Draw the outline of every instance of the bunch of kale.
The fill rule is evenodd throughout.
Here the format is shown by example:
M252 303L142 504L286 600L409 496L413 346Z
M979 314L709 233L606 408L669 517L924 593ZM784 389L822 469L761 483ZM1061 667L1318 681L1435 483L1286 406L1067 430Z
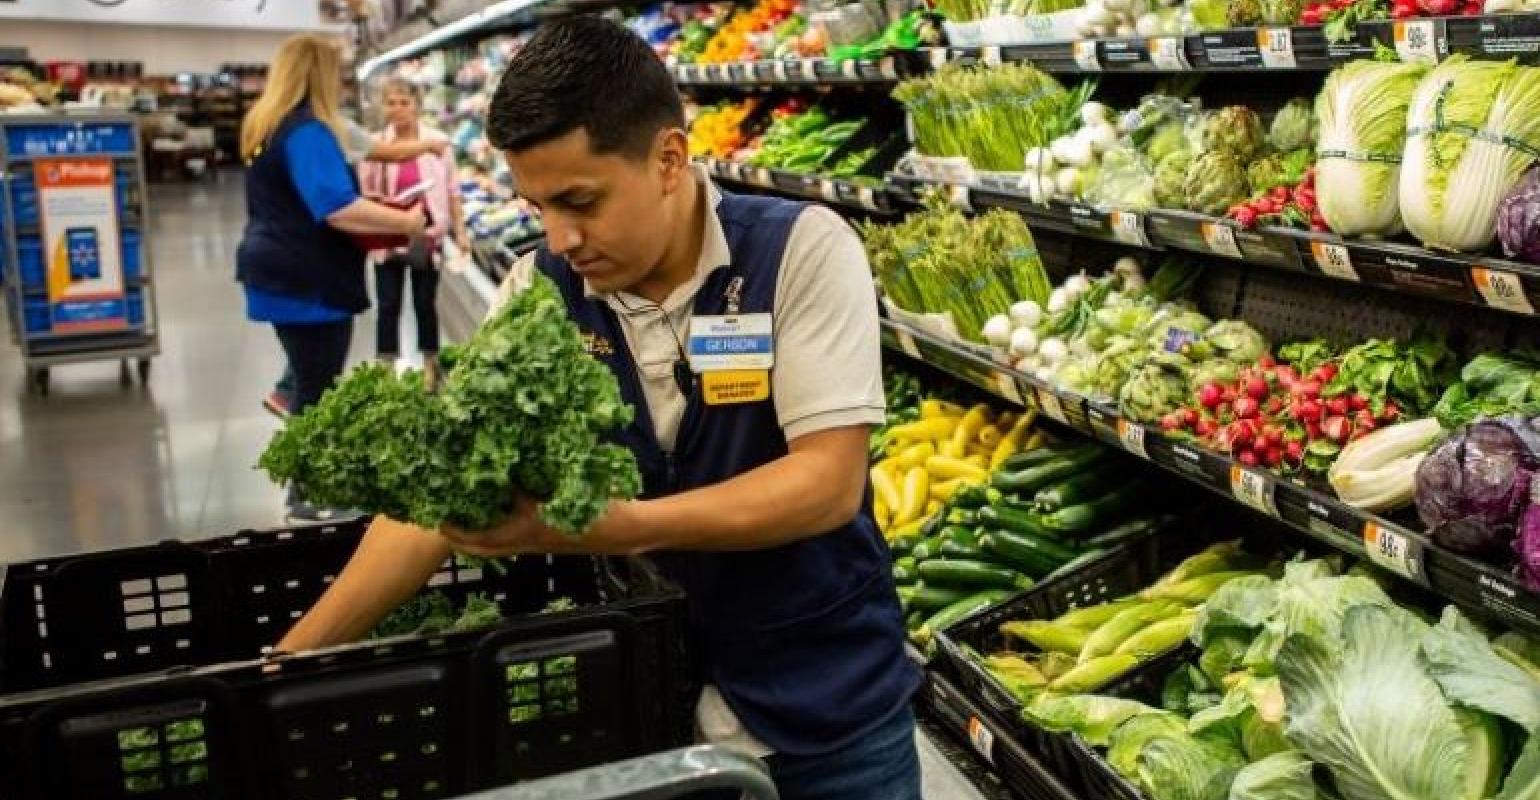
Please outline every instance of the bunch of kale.
M292 482L311 503L361 509L433 529L447 522L471 530L489 527L508 513L516 491L541 499L541 519L561 531L579 534L601 516L610 498L634 498L641 482L633 456L623 448L603 441L605 434L631 422L632 408L623 402L613 373L586 353L580 330L570 321L554 284L538 274L533 284L501 308L465 346L445 355L451 365L440 393L426 392L419 372L399 376L387 365L367 364L356 368L276 435L258 463L276 480Z

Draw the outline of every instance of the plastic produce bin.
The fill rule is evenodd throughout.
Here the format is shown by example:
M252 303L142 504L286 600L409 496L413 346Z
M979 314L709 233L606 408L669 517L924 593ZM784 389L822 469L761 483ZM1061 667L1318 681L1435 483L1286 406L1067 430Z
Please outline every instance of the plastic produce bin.
M358 542L363 523L245 533L203 542L165 544L12 565L0 601L5 690L35 690L0 696L0 773L7 776L6 796L15 800L73 797L174 798L436 798L605 763L688 743L692 684L682 643L683 595L643 560L576 557L520 557L503 573L450 564L429 584L458 600L478 590L497 600L509 617L493 628L454 634L398 637L263 661L255 659L321 594ZM572 598L579 608L547 614L539 612L558 596Z

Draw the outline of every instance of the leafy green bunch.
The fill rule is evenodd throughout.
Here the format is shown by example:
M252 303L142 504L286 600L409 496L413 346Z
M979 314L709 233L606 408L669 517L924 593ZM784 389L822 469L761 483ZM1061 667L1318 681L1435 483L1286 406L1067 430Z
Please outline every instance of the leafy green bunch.
M631 422L632 408L623 402L613 373L586 353L581 333L571 321L553 283L538 275L531 287L511 300L450 358L452 365L440 394L426 393L419 372L398 376L387 365L367 364L356 368L276 435L258 463L276 480L291 482L310 502L363 509L433 529L447 522L472 530L489 527L509 512L516 491L541 499L541 519L566 533L580 533L600 517L610 499L635 497L642 483L632 453L617 445L602 443L604 435Z

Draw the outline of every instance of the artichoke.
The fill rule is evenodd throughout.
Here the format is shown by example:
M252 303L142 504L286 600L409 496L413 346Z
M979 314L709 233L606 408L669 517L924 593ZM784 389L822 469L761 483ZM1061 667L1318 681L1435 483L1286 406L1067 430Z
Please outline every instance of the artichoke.
M1231 383L1238 379L1241 365L1233 361L1228 361L1220 359L1214 359L1199 363L1189 373L1189 380L1192 387L1201 387L1208 383Z
M1229 207L1242 202L1248 198L1247 174L1237 157L1223 151L1211 151L1198 156L1189 164L1184 177L1181 195L1187 208L1193 211L1217 216L1223 214Z
M1248 161L1262 152L1266 145L1266 137L1260 117L1250 108L1243 106L1228 106L1209 116L1205 121L1203 131L1203 150L1225 152L1242 162Z
M1158 206L1164 208L1186 208L1185 191L1185 181L1188 168L1193 160L1193 155L1190 150L1180 149L1171 153L1157 163L1154 175L1154 194Z
M1151 164L1158 164L1169 155L1179 151L1188 149L1187 133L1184 124L1179 121L1173 121L1160 126L1145 145L1145 152Z
M1226 18L1230 27L1247 27L1257 25L1262 20L1262 8L1260 0L1229 0L1226 9Z
M1252 161L1246 166L1247 182L1251 196L1262 194L1277 186L1285 186L1291 184L1284 176L1283 155L1275 153Z
M1291 151L1303 148L1312 147L1317 137L1318 125L1314 110L1314 104L1309 100L1302 98L1293 98L1274 116L1268 135L1268 143L1278 151Z
M1260 12L1263 23L1271 25L1293 25L1299 21L1304 5L1303 0L1260 0Z
M1212 324L1210 319L1197 311L1173 305L1174 312L1157 319L1151 325L1146 336L1146 344L1154 351L1173 354L1183 353L1191 343L1200 341Z
M1092 378L1092 396L1101 399L1109 399L1118 397L1119 392L1131 373L1143 362L1150 350L1142 343L1129 337L1115 337L1097 360Z
M1119 392L1119 409L1124 416L1144 423L1155 423L1163 416L1185 405L1189 395L1189 385L1184 372L1179 367L1154 359L1148 359L1132 373Z

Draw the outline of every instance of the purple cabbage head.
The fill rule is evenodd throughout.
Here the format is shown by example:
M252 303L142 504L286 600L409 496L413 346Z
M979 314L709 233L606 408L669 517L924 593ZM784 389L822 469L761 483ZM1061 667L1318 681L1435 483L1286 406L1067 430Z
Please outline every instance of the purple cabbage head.
M1522 519L1518 536L1513 542L1513 546L1518 556L1518 570L1527 588L1540 593L1540 475L1532 480L1530 504Z
M1496 227L1504 252L1509 256L1540 264L1540 169L1530 169L1500 203L1497 212Z
M1429 530L1435 542L1456 552L1506 560L1511 553L1522 516L1528 506L1531 482L1540 471L1540 432L1522 417L1486 418L1461 428L1443 442L1419 466L1416 477L1416 505L1419 516Z

